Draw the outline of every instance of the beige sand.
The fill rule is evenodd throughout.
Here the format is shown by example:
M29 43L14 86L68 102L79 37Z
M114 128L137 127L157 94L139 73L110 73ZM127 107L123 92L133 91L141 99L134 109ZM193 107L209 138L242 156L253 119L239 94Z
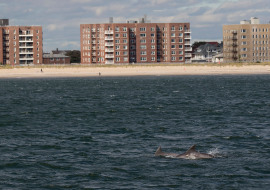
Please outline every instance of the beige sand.
M123 66L95 67L91 66L59 67L19 67L8 69L0 69L0 78L25 78L48 77L81 77L104 76L134 76L153 75L151 76L160 75L212 75L235 74L270 74L270 65L262 66L264 65L257 65L235 66L200 66L182 65L158 66Z

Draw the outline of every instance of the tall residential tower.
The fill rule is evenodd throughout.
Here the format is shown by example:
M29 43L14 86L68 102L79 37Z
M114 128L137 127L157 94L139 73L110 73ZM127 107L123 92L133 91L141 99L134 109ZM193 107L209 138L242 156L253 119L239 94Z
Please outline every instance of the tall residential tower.
M0 27L0 64L20 65L37 64L42 64L43 45L42 26L9 26L5 25Z
M91 24L81 24L80 28L81 42L81 62L85 64L99 64L144 63L150 63L161 62L166 63L181 62L183 63L191 61L191 53L192 49L191 44L191 38L190 23L147 23L143 20L139 22L135 21L129 21L126 23Z
M224 62L234 62L238 61L247 62L270 62L270 24L261 24L258 18L252 16L251 20L246 21L246 20L240 22L240 24L234 25L223 25L223 37L224 47L223 51L224 55Z

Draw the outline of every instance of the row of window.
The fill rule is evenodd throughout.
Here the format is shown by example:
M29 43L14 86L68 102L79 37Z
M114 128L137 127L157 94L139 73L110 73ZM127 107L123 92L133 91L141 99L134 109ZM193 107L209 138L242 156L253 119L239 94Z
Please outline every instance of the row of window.
M177 49L175 48L183 49L183 45L181 44L179 45L171 45L171 49ZM104 46L98 46L97 49L94 45L92 48L92 50L104 50ZM83 46L83 50L91 50L91 47L89 46ZM140 49L147 49L147 45L140 45ZM125 45L123 45L122 48L122 49L126 50L124 49L128 49L129 46ZM151 49L156 49L156 46L155 45L151 45ZM120 47L121 46L117 45L115 47L116 50L120 49ZM167 49L167 45L163 45L162 47L163 49ZM157 49L161 49L161 45L157 45ZM131 49L136 49L136 47L135 46L131 46L130 45Z
M252 32L269 32L270 30L270 29L266 28L254 28L253 27ZM228 33L237 33L237 30L226 30L223 32ZM245 33L248 32L248 29L240 29L241 33Z
M104 37L104 35L96 34L98 35L91 34L93 35L87 34L89 35L83 35L84 40L86 38L97 38ZM171 33L171 37L179 37L183 38L184 34L183 36L183 33ZM141 32L140 37L142 37L142 38L147 36L146 33L142 33ZM120 33L116 33L115 36L116 38L120 38ZM127 38L127 33L122 33L122 37ZM132 38L134 38L136 35L133 33L131 33L130 36ZM155 37L155 33L151 33L150 35L151 37ZM191 38L191 36L189 35L185 35L185 38ZM167 34L165 33L162 34L163 37L167 37ZM161 35L159 32L157 35L158 38L162 36Z
M103 33L104 29L105 28L91 28L90 30L90 26L89 28L83 28L83 31L84 33L92 31L90 32L96 32L96 31L98 32L102 31ZM151 27L150 30L153 31L167 31L167 27L161 27L163 28L157 27ZM171 31L177 31L175 30L183 31L184 28L182 26L178 27L173 26L169 29L171 29ZM143 32L147 31L147 27L140 27L139 31ZM126 32L129 29L126 27L122 27L122 31ZM120 30L120 28L119 27L115 27L115 32L119 32ZM129 30L133 32L136 31L136 28L130 28ZM110 26L108 29L109 30L111 30ZM187 29L186 27L185 30Z

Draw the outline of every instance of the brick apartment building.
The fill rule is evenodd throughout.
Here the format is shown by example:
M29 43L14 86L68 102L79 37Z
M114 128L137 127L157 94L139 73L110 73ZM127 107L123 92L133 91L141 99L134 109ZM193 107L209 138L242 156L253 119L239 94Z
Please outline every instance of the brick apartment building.
M144 63L154 63L158 62L167 63L180 63L191 62L192 55L190 23L150 23L131 21L125 23L91 24L80 24L81 48L81 63L86 64L111 64Z
M20 65L37 64L41 64L43 57L43 35L41 26L9 26L7 19L0 19L0 64Z
M43 56L43 64L70 64L71 57L70 59L70 57L60 53L57 54L52 52L53 53L44 53Z
M224 57L224 62L233 62L237 61L248 62L270 62L270 54L269 50L270 46L270 24L260 24L260 20L256 17L252 17L251 20L246 21L246 20L240 22L240 24L232 25L223 25L223 37L224 47L223 51Z

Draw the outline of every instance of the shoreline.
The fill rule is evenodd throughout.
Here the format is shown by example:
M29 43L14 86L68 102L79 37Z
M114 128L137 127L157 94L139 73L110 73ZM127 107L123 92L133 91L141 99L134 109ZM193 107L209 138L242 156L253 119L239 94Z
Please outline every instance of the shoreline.
M239 66L229 65L222 66L222 65L211 66L207 65L118 65L112 66L36 66L24 67L4 68L0 68L0 78L46 78L69 77L91 77L122 76L165 76L190 75L251 75L266 74L270 74L270 65L243 65Z

